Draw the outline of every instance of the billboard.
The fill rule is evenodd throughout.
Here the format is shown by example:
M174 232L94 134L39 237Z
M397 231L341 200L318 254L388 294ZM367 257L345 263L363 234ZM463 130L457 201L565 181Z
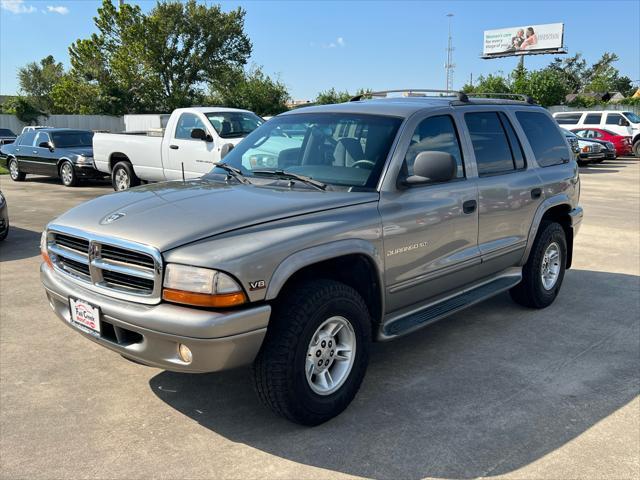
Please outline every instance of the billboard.
M551 24L522 26L493 30L484 31L483 58L501 57L508 56L547 53L566 53L563 49L564 23L555 23Z

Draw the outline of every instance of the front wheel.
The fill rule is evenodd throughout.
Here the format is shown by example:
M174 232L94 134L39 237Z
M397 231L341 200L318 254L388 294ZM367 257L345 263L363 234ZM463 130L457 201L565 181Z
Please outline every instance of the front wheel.
M10 177L12 180L17 182L22 181L26 178L26 174L24 172L20 172L18 163L15 158L11 158L8 162L8 166Z
M69 187L77 186L79 182L78 183L78 178L75 172L72 164L68 161L64 161L60 167L59 174L62 182L64 186Z
M565 274L567 254L566 236L564 230L560 224L553 222L545 222L540 225L540 229L530 253L529 258L523 269L523 277L521 283L510 290L511 297L519 304L532 308L544 308L552 304L559 292Z
M339 282L330 280L315 280L306 282L289 291L275 307L266 337L253 366L255 386L259 399L276 413L294 422L306 425L318 425L340 414L354 398L364 377L368 363L371 334L371 319L365 302L353 288Z
M632 148L633 154L634 156L639 157L640 157L640 140L638 141L636 141Z

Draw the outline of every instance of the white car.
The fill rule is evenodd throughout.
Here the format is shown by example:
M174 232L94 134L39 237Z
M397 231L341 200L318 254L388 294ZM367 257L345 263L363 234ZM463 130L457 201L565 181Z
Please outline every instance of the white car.
M30 131L33 131L43 129L54 128L56 127L47 126L43 126L38 125L34 126L26 126L22 128L21 134L23 134Z
M628 136L632 138L633 150L635 156L640 156L640 117L632 111L615 111L609 110L607 111L584 111L556 112L553 115L558 124L565 128L572 130L580 128L596 128L605 129L623 136Z
M246 136L265 121L248 110L214 107L194 107L173 110L165 130L155 130L144 132L129 132L117 134L95 133L93 140L94 159L97 170L111 175L114 190L125 190L143 181L160 181L196 178L208 173L223 156Z

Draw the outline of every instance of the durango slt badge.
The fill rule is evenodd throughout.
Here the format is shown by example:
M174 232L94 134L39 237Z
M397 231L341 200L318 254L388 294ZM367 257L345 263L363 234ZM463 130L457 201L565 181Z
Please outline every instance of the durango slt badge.
M100 224L104 224L103 225L112 223L125 216L127 214L122 212L118 212L109 215L103 218L100 222Z

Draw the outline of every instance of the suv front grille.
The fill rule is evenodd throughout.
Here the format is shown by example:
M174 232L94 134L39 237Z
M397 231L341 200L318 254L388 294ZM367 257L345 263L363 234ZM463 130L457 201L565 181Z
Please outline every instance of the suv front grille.
M53 226L47 233L47 249L55 269L78 281L88 284L89 288L111 296L146 303L159 303L162 278L162 261L158 251L149 247L109 238L104 238L65 228Z

